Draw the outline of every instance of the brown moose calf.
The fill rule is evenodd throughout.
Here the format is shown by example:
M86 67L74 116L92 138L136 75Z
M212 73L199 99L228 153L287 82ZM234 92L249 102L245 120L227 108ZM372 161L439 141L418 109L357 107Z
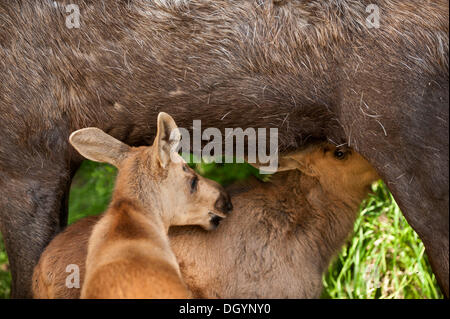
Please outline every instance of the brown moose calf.
M171 245L179 263L184 281L196 297L215 298L314 298L319 296L322 288L321 277L331 258L340 247L350 232L357 214L357 208L368 192L370 184L378 178L377 172L360 155L349 149L338 149L328 144L319 144L281 159L281 169L299 169L275 174L268 183L256 181L235 184L228 189L232 195L234 210L216 231L210 233L194 227L175 227L169 232ZM78 298L81 290L67 288L64 283L68 274L64 271L68 263L83 265L86 257L86 240L98 217L90 217L76 223L57 236L44 252L34 274L34 296L38 298ZM77 240L79 244L72 247L72 240Z
M177 127L172 118L163 112L158 115L158 132L153 146L147 147L132 148L96 128L89 128L76 131L70 137L71 144L86 158L96 161L109 163L119 168L116 185L109 208L90 231L84 232L83 244L88 246L87 255L83 255L80 265L86 262L84 283L81 293L81 298L188 298L190 294L181 277L178 264L169 244L167 233L170 225L199 225L208 230L216 227L219 221L232 208L229 198L220 185L199 176L191 170L178 154L172 151L172 146L179 141L179 135L170 135ZM67 246L76 245L75 241L79 237L68 238ZM36 296L42 296L39 290L43 285L35 285ZM37 278L41 278L45 274L37 272Z

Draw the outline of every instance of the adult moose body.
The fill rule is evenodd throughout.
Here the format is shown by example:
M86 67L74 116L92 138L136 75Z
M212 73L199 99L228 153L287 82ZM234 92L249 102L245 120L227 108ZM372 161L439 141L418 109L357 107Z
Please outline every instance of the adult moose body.
M32 271L45 245L66 224L68 194L71 178L82 160L67 143L70 132L83 127L96 126L128 144L139 145L152 138L155 132L154 122L160 110L172 114L180 127L191 127L193 119L201 119L203 127L278 127L280 151L299 149L311 139L325 139L338 144L347 143L367 158L387 183L409 222L423 240L435 272L444 291L448 294L449 247L448 204L448 2L396 1L255 1L145 0L123 1L70 1L80 6L81 28L66 28L65 3L42 0L16 1L10 0L0 4L0 213L0 226L10 260L13 279L12 297L30 297ZM380 28L368 28L366 7L370 2L377 5L380 12Z

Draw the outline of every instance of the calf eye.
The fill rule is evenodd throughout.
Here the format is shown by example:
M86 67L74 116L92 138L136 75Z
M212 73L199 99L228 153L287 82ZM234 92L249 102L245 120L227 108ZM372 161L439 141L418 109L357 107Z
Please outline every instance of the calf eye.
M339 159L340 160L344 159L345 158L346 158L347 153L339 149L336 149L334 153L335 158Z
M198 178L199 177L195 176L191 179L190 185L191 191L191 193L194 193L197 189L198 182Z

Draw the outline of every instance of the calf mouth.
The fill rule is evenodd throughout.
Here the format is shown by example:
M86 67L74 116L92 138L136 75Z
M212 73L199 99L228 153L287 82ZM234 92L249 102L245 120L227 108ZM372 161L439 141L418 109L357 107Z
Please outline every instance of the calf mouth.
M220 223L225 217L224 215L221 216L215 213L209 212L210 220L210 224L213 229L217 228L218 227Z

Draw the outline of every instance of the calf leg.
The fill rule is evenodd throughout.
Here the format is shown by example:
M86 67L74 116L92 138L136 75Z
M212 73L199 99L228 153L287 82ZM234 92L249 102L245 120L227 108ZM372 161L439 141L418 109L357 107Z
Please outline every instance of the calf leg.
M21 176L0 176L0 229L3 235L12 273L12 288L11 297L16 298L31 298L31 280L33 269L37 263L41 253L52 238L67 222L67 198L70 186L70 175L67 168L62 168L56 165L52 166L50 162L48 167L42 166L38 172L34 171L32 175L26 173Z

